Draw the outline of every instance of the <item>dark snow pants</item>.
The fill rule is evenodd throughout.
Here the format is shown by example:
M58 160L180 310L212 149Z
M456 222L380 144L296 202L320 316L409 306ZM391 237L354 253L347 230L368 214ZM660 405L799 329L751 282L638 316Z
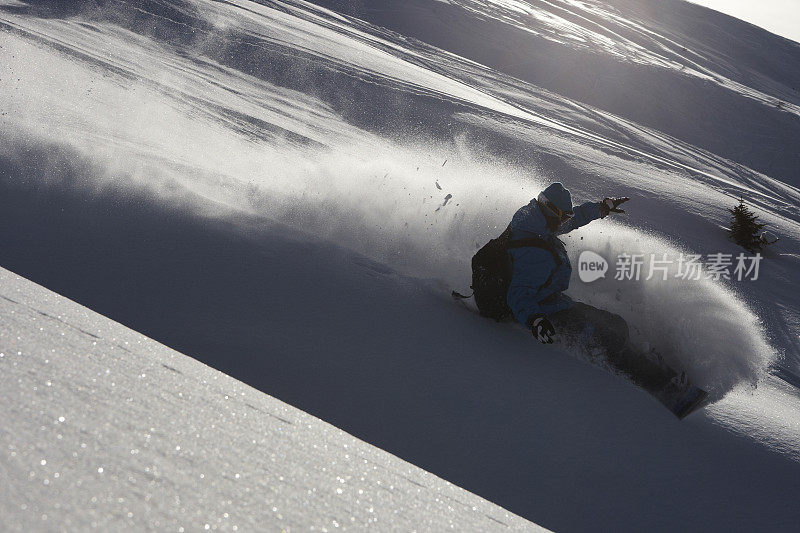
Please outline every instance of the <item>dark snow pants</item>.
M651 392L662 391L677 373L667 365L633 348L629 342L629 328L624 319L618 315L580 302L575 302L571 308L553 313L548 316L556 331L555 341L584 353L596 363L605 364L629 379L635 384Z

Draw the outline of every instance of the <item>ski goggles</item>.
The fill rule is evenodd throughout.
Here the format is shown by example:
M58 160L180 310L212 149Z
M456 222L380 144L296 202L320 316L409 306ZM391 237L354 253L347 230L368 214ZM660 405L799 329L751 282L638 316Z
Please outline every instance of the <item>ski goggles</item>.
M545 194L540 194L537 200L550 210L554 216L558 218L561 223L564 223L570 219L574 216L574 212L571 210L566 211L562 210L557 206L546 198Z

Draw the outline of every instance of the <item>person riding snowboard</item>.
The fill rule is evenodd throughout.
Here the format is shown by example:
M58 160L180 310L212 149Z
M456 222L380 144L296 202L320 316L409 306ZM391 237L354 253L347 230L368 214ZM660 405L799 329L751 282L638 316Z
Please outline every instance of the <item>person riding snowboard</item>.
M624 213L620 206L630 198L606 198L601 202L589 202L573 207L570 192L559 182L550 185L536 198L516 212L509 226L508 249L512 267L512 274L506 297L507 304L516 319L530 329L534 337L546 344L554 343L554 336L559 335L563 343L575 345L593 355L600 354L601 359L609 366L652 394L679 416L684 416L675 411L694 406L684 407L686 391L700 391L692 396L705 396L705 392L689 385L684 372L679 374L663 363L657 355L640 353L630 345L628 324L619 315L573 300L563 292L568 289L572 270L565 246L557 237L613 213ZM538 242L532 245L526 244L525 240Z

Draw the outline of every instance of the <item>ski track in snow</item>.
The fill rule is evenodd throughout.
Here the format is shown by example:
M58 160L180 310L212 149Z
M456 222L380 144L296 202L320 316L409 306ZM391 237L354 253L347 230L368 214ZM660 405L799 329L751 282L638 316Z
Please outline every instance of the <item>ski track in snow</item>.
M767 372L780 363L790 374L799 370L797 302L790 288L800 281L791 253L800 245L800 189L631 121L564 98L466 60L305 3L262 5L245 1L225 2L187 1L182 11L154 14L121 1L93 14L48 18L26 14L23 3L6 1L0 15L0 46L4 55L0 77L0 158L6 171L5 192L44 191L101 203L110 197L143 197L168 209L226 222L249 239L264 230L245 221L260 216L362 255L368 276L400 275L439 281L420 281L414 289L444 294L448 286L468 286L468 259L477 247L501 232L514 212L552 179L561 179L572 191L577 203L607 194L633 197L626 219L597 222L565 238L573 256L588 248L610 259L620 254L739 252L720 231L734 198L744 193L781 239L762 268L762 279L751 284L688 283L675 280L632 285L621 296L612 282L582 284L575 276L570 293L578 299L622 314L631 323L633 339L656 346L720 399L703 418L798 462L800 410L796 390ZM661 67L674 68L673 62L612 33L586 33L583 25L534 11L525 2L460 3L512 22L529 15L553 30L547 36L575 46L595 46ZM760 101L771 101L763 92L717 76L715 81ZM562 9L598 14L599 6L584 2L554 2ZM636 33L649 33L643 25L600 14ZM7 252L5 267L35 261ZM690 75L708 76L699 65ZM45 278L59 274L36 270Z

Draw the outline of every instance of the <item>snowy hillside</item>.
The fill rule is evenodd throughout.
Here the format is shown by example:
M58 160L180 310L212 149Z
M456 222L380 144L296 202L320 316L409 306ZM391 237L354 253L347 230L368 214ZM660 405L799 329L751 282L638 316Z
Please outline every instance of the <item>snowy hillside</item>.
M319 0L315 2L434 45L545 89L657 130L794 185L800 184L800 151L795 147L800 128L800 44L774 35L758 27L682 0L552 0L548 1L486 0ZM601 114L594 117L602 123L610 119Z
M0 513L3 530L124 530L197 531L205 529L237 531L306 529L320 531L371 527L402 530L542 530L512 514L306 414L11 273L0 268L0 383L9 402L4 406L4 425L0 440L3 450Z
M189 0L74 2L2 0L0 4L0 265L535 522L558 531L793 528L800 518L796 507L800 452L800 307L795 288L800 280L800 192L797 181L799 45L714 12L681 2L327 2L325 7L298 1L272 2ZM536 345L522 327L490 322L451 300L449 291L469 285L469 260L477 247L501 232L514 212L554 179L570 187L577 202L629 195L628 215L592 223L565 238L571 255L589 249L609 258L622 254L739 253L725 233L730 207L743 195L781 240L767 251L758 281L668 281L572 283L571 296L619 313L629 321L635 342L655 345L711 392L716 403L679 424L646 394L562 351Z

